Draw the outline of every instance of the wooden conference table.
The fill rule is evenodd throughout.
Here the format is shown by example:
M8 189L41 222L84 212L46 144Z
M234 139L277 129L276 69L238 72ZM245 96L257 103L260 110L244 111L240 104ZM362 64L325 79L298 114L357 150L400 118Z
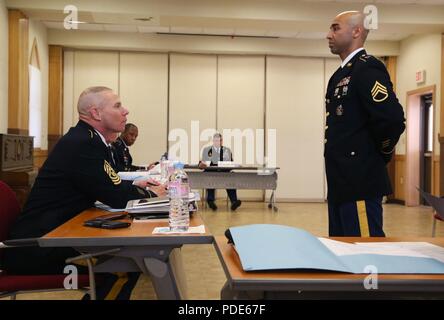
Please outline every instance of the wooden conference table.
M83 222L109 212L93 208L83 212L39 239L39 246L44 247L71 247L82 253L95 253L112 249L116 251L107 255L108 259L100 262L94 266L94 272L143 272L151 277L158 299L186 299L186 291L179 249L186 244L211 244L215 240L205 227L206 234L158 235L151 234L155 227L163 227L168 226L168 221L164 219L154 220L146 220L134 222L129 228L117 229L112 230L87 227L83 226ZM195 212L190 219L190 226L198 226L204 224L199 214Z
M228 244L226 238L218 235L215 239L216 251L223 267L227 280L221 291L221 299L305 299L378 298L444 298L444 274L392 274L385 274L377 275L378 289L374 290L365 290L364 281L368 274L351 274L330 272L296 271L245 272L242 267L238 256L232 245ZM393 242L416 241L427 242L444 247L444 238L404 238L331 238L338 241L351 242Z

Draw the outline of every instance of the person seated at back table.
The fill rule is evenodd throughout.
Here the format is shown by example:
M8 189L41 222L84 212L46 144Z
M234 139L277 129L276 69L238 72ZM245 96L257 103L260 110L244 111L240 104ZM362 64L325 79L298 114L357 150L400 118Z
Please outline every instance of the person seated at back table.
M233 161L231 150L227 147L223 146L223 136L219 133L215 133L213 136L213 145L208 147L204 148L202 154L202 161L200 161L199 166L202 170L203 169L207 168L205 161L211 161L210 166L216 166L219 161ZM237 199L237 194L236 189L227 189L226 191L231 202L231 210L236 210L240 206L242 202ZM217 211L217 207L215 203L215 189L207 189L207 201L208 205L213 211Z
M115 168L118 172L121 171L127 171L148 170L152 169L157 163L151 163L148 167L142 166L136 166L132 164L133 160L128 148L134 144L138 136L138 127L131 123L127 123L124 130L116 140L112 144L113 157L115 164Z

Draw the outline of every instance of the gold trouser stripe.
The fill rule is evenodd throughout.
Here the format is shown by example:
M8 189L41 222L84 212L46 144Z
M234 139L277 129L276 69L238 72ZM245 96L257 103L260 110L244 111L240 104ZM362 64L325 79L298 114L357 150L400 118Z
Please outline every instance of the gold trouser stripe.
M365 202L363 199L362 201L358 201L356 202L360 229L361 237L368 237L370 236L368 223L366 207Z
M105 298L105 300L115 300L125 284L127 283L128 279L128 275L125 273L116 273L116 274L118 277L117 281L114 283L110 291Z

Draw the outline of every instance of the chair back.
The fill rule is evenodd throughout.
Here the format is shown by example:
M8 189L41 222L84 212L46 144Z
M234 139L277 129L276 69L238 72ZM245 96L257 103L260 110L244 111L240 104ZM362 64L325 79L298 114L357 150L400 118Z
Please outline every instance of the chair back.
M7 184L0 180L0 241L6 240L13 224L17 218L21 211L19 203L14 192Z
M442 219L444 219L444 198L442 198L432 195L429 193L424 191L419 188L417 188L420 193L425 200L436 212L438 216Z

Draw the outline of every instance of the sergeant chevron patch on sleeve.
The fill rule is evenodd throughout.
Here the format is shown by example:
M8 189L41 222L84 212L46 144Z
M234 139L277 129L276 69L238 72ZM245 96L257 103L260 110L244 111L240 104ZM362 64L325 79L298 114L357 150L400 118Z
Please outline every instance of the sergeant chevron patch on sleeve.
M371 91L371 93L372 97L375 102L381 102L387 99L388 95L387 88L383 85L377 81L375 81L375 83Z
M121 183L121 179L120 178L109 163L105 160L104 161L104 171L106 172L113 183L114 185L118 185Z

